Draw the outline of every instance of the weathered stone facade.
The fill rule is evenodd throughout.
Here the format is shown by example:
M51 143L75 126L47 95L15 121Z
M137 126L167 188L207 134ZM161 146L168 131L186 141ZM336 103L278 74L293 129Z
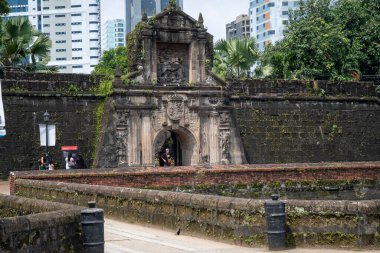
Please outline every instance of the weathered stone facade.
M224 83L207 71L206 62L212 62L212 54L208 53L212 46L212 36L206 32L201 18L197 21L180 10L169 10L157 15L154 20L146 20L139 24L141 28L137 30L141 37L134 41L135 48L141 49L143 59L136 67L136 73L132 76L139 85L127 87L116 81L113 106L108 112L116 117L109 120L106 127L108 136L101 145L109 153L99 150L98 167L116 166L159 165L160 151L165 142L169 137L178 142L174 146L174 161L176 165L221 164L240 164L246 161L240 141L234 131L235 127L231 115L231 108L226 100L220 87Z

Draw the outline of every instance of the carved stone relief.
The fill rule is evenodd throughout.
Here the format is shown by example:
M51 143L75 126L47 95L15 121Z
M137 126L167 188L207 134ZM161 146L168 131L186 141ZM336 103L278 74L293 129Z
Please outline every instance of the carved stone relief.
M158 44L158 53L157 62L158 60L157 69L157 82L163 85L176 83L176 84L188 82L189 70L189 46L186 44Z
M168 97L168 101L167 112L169 118L174 121L179 121L182 117L184 114L185 107L184 106L184 97L180 95L173 95Z

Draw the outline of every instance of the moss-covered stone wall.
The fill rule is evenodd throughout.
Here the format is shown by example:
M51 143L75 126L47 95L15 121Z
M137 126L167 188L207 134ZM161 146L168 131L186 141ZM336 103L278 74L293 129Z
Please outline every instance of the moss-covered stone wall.
M79 205L83 205L89 201L96 201L98 206L104 209L106 216L129 222L135 222L169 228L174 230L181 229L180 233L205 236L212 239L249 246L262 246L266 244L264 201L235 198L162 191L88 185L17 179L15 191L17 195L38 198ZM380 206L380 201L323 201L287 200L286 204L287 210L287 242L289 247L295 246L336 247L353 249L358 246L362 247L379 249L380 245L379 237L380 229L378 221L380 217L378 210Z
M247 81L230 82L231 102L235 109L236 121L248 163L274 163L307 162L352 161L371 161L380 160L380 148L378 144L380 140L380 131L375 127L380 125L380 100L375 90L376 86L371 83L312 81L291 81L247 80Z
M72 252L83 252L83 240L81 234L80 214L81 208L70 205L45 201L29 199L12 196L0 195L0 252L36 252L40 253L63 252L67 253Z
M45 147L40 146L39 124L44 124L43 113L49 111L51 118L50 123L56 124L56 145L49 148L49 152L54 160L57 167L63 168L61 146L77 146L89 165L91 163L95 151L97 122L97 109L105 97L98 94L95 90L99 82L88 75L66 75L28 74L22 73L18 75L6 74L7 79L2 80L3 98L7 134L5 138L0 139L0 178L6 178L11 170L38 170L38 159L45 154Z

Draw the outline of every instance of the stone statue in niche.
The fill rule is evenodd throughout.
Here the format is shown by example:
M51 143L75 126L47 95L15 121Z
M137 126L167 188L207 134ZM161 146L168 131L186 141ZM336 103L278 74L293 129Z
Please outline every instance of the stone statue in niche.
M186 44L158 44L158 54L157 61L158 61L157 68L157 82L161 84L175 84L186 83L188 80L188 68L189 64L188 62L189 46Z
M229 164L230 162L230 132L228 131L221 131L220 134L220 145L222 153L222 158L221 160L223 164Z
M175 58L168 59L164 59L160 58L158 67L158 71L160 74L158 78L158 82L161 83L178 83L185 82L185 79L183 73L183 59L178 57L173 57Z

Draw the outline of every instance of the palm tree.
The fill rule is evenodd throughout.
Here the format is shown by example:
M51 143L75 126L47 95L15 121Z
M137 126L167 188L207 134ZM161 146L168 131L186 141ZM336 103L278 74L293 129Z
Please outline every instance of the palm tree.
M223 77L230 76L240 78L248 77L251 68L259 58L259 54L257 44L255 39L250 37L243 38L245 39L219 40L215 45L215 64L214 71Z
M49 67L45 66L49 59L49 50L51 47L51 42L48 36L33 29L32 25L27 18L21 17L15 17L1 24L0 45L0 62L3 67L13 67L18 66L27 71L31 71L48 70L53 71L57 69L56 67Z

